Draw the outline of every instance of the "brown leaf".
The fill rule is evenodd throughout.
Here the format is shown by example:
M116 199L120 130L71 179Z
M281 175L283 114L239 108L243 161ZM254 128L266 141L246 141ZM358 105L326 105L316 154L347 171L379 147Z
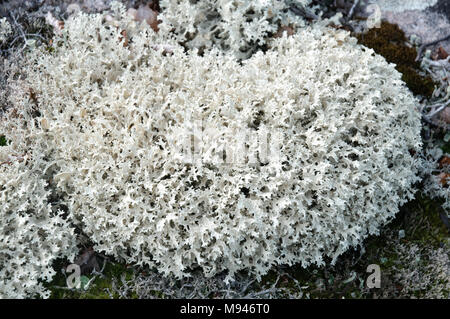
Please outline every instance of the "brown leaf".
M145 21L149 24L156 33L159 30L158 25L161 22L157 19L158 13L158 12L151 9L152 8L148 5L141 5L137 10L132 8L128 9L128 14L135 20L140 22Z
M441 47L438 49L437 56L439 60L444 59L445 59L450 55L445 51L446 50L442 48L444 47Z
M439 60L446 59L449 55L445 50L443 47L439 47L432 55L432 59L436 61Z
M450 157L446 156L444 156L439 162L439 167L442 168L445 166L446 166L450 165Z
M443 172L438 175L440 179L440 183L441 183L443 187L446 187L450 181L450 173L445 173Z
M273 36L276 38L280 38L282 37L284 32L286 31L287 32L287 36L292 36L294 33L294 29L290 26L281 26L278 30L276 34Z
M159 12L161 11L160 8L159 0L153 0L148 4L150 8L154 11Z
M121 33L122 36L120 37L119 38L120 43L123 39L124 40L123 47L127 47L128 45L128 39L126 30L122 30Z

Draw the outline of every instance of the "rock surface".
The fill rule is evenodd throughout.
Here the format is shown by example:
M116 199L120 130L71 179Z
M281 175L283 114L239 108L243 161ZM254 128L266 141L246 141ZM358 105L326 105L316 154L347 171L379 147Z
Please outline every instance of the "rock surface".
M450 34L450 1L446 0L375 0L374 3L379 5L382 13L382 17L391 23L398 24L409 37L414 34L420 37L423 43L431 42L445 37ZM435 49L441 46L447 51L450 51L450 41L441 42L430 49Z

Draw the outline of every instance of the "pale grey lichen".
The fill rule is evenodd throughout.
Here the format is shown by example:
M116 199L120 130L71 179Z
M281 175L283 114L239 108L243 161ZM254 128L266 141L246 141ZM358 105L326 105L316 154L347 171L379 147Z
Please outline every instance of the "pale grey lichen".
M189 48L210 49L214 46L226 51L232 52L236 57L241 59L248 58L257 48L265 45L270 35L276 33L281 25L296 27L305 26L303 19L289 9L293 6L303 8L311 2L310 0L242 0L234 1L212 0L197 1L183 0L162 0L160 3L162 11L158 18L163 22L159 25L160 31L173 36L176 40Z
M396 269L395 277L401 289L399 293L402 297L412 298L439 299L448 299L450 291L450 261L448 252L448 248L443 248L431 249L427 247L425 249L413 244L399 244L396 248L399 254L398 262L402 265Z
M12 32L12 30L11 26L6 18L1 18L0 21L0 44L5 41L6 41L9 36Z
M59 258L72 259L77 251L75 234L73 229L67 221L63 211L54 209L50 203L51 191L47 182L42 173L46 168L42 159L32 161L28 155L19 155L14 157L9 154L9 162L2 162L0 166L0 292L0 298L48 297L50 292L43 287L42 283L50 281L56 273L51 264ZM41 163L37 166L31 167L25 163ZM6 155L2 147L1 156ZM40 155L34 153L35 157Z
M126 17L124 8L116 5L113 26L100 15L77 14L66 21L61 38L55 38L51 53L36 49L28 55L29 66L25 68L26 78L0 128L12 141L2 155L27 154L31 167L42 167L44 162L52 168L52 184L60 199L67 207L67 220L81 229L95 244L95 249L137 265L150 265L165 274L186 277L193 268L201 269L207 277L226 271L228 282L241 269L259 278L275 265L300 263L304 267L336 260L346 250L359 244L395 216L400 205L413 197L412 184L418 181L417 172L420 163L411 154L420 149L420 114L415 107L416 101L400 79L401 75L381 57L361 46L346 32L316 25L300 29L296 35L268 41L267 53L258 52L240 64L232 52L224 53L214 48L199 56L195 49L187 52L174 40ZM274 157L262 158L257 140L243 138L246 133L258 135L265 132L279 148ZM199 161L185 162L177 150L183 149L186 136ZM2 218L27 206L28 197L11 198L15 206L3 210ZM239 151L228 146L242 143L249 154L242 162L229 159ZM53 237L65 238L67 231L55 226ZM73 251L65 244L54 241L62 254ZM33 170L38 178L48 180L45 171ZM15 191L6 184L1 196ZM54 217L48 222L63 223L62 219ZM44 205L46 197L40 193L39 200Z

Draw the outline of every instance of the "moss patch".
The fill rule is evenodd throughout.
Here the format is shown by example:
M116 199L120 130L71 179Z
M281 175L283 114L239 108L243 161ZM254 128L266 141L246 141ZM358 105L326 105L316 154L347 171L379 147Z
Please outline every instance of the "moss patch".
M382 55L388 62L396 64L396 68L402 75L402 79L413 93L417 95L421 95L430 98L434 90L434 83L430 76L424 76L419 73L420 67L420 63L415 61L417 54L416 48L406 46L407 40L405 34L397 25L383 21L380 28L371 28L367 33L354 34L360 44L373 49L376 53Z
M51 299L103 299L118 298L122 297L117 292L120 288L122 279L128 281L133 278L135 270L119 263L107 262L101 276L97 275L87 287L85 287L86 283L94 277L94 275L87 275L81 276L81 289L71 289L67 288L66 278L61 271L62 265L54 268L60 270L51 283L46 284L46 286L51 292ZM131 291L131 295L127 296L127 298L136 298L135 294ZM114 285L117 289L114 289Z

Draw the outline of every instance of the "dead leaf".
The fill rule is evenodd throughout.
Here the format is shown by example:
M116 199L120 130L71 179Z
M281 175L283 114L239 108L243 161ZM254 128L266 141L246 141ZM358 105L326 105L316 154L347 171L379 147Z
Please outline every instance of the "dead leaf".
M148 5L149 5L150 8L154 11L159 12L161 11L160 8L159 0L154 0L150 1Z
M450 165L450 157L446 156L444 156L439 162L439 168L444 168L442 167L446 166Z
M443 47L439 47L438 51L437 52L437 60L439 60L446 59L449 55L445 50Z
M52 26L54 30L54 33L59 36L62 34L62 30L64 29L64 22L55 18L52 14L51 12L48 12L45 18L46 23Z
M444 187L446 187L448 184L450 180L450 173L447 173L443 172L438 175L438 176L440 179L440 184Z
M124 40L123 47L127 47L128 45L128 39L126 30L122 30L121 33L122 37L119 37L119 38L120 43L123 39Z
M28 92L31 100L36 106L38 105L38 101L36 95L36 94L32 88L28 88Z
M284 32L288 33L287 34L287 36L292 36L294 33L294 29L290 26L281 26L278 30L276 34L275 33L274 38L280 38L282 37Z
M158 25L161 22L157 20L158 12L154 10L148 5L141 5L137 10L132 8L128 9L128 14L136 21L143 22L141 21L146 21L148 25L150 25L152 29L156 32L159 30Z

